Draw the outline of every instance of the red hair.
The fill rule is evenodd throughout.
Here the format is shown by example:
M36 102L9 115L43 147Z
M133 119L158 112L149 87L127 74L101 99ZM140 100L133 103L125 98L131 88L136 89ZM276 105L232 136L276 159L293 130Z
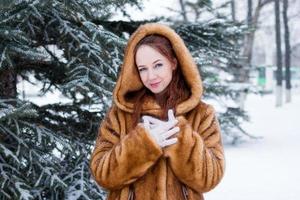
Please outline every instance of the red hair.
M175 70L173 70L172 79L165 92L163 98L156 99L159 105L160 105L163 111L160 119L165 120L167 119L167 113L168 109L173 109L175 113L174 107L187 98L190 94L189 90L182 74L181 69L179 62L177 62L177 58L170 41L165 37L157 34L153 34L145 37L136 45L134 52L135 56L137 51L140 46L145 45L152 47L165 57L174 65L177 63L177 66ZM133 127L136 126L140 118L143 99L147 95L155 95L148 88L144 87L137 97L135 104L135 108L133 116Z

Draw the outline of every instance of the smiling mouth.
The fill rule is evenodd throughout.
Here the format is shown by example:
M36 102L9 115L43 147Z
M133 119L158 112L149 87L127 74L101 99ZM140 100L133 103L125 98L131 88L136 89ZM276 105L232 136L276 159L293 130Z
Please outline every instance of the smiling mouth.
M155 83L149 85L152 87L154 88L159 86L158 85L161 83L159 82Z

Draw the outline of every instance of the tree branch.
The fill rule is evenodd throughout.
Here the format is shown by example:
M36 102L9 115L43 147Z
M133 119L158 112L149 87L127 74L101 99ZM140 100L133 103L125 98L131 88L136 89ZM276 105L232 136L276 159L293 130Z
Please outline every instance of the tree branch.
M274 0L259 0L258 6L261 8L268 4L272 2L274 2Z

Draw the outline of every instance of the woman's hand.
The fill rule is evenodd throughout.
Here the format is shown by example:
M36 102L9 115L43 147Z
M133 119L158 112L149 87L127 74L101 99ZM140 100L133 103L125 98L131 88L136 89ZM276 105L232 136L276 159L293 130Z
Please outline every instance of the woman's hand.
M151 128L155 128L156 126L167 123L171 121L177 120L176 119L174 115L174 113L172 109L169 109L168 112L168 121L163 121L153 117L149 116L142 116L143 121L147 120L148 122L149 120L150 126Z
M168 146L176 143L177 142L177 138L175 137L169 138L179 132L179 130L180 130L178 126L175 126L178 122L174 115L173 110L169 109L171 110L168 110L168 121L162 121L156 118L149 116L143 116L142 118L144 122L144 126L159 145L162 147Z

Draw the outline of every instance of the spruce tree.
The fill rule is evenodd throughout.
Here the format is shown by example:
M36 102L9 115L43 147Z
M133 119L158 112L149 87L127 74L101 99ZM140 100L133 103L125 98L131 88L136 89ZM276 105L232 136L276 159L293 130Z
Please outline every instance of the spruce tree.
M124 47L126 39L115 34L103 27L115 10L122 10L125 5L137 5L138 1L100 1L54 0L48 1L30 0L1 2L0 19L0 87L0 141L0 167L1 171L0 184L0 199L104 199L105 191L96 185L91 176L89 169L89 157L94 144L98 125L110 104L112 92L122 60ZM68 103L47 103L40 105L33 103L30 98L23 99L21 93L17 92L16 82L21 78L31 83L34 77L40 88L40 95L55 91L60 92L65 98L69 99ZM104 25L95 24L102 21ZM59 56L58 52L63 52Z

